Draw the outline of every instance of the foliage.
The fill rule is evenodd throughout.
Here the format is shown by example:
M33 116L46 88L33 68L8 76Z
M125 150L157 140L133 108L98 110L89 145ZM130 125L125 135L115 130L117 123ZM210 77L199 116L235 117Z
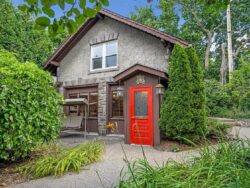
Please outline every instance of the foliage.
M169 71L169 75L170 79L168 88L165 94L165 98L163 103L161 107L161 115L159 123L162 133L167 137L180 140L184 137L189 139L194 140L196 135L197 135L195 131L193 119L192 108L193 101L192 100L192 88L191 81L192 77L191 73L189 60L186 52L184 48L179 45L176 45L173 50L170 58Z
M171 160L160 166L159 165L155 166L151 165L147 160L139 160L130 165L131 167L129 171L125 175L124 173L125 180L121 180L117 187L122 188L143 188L158 187L156 188L175 187L183 188L190 187L194 188L233 187L249 187L250 181L250 169L249 171L250 163L250 145L249 141L244 141L240 140L233 142L223 142L215 146L207 146L200 150L200 154L199 157L191 157L191 159L185 162L176 162Z
M87 142L72 148L68 148L68 149L57 146L56 147L52 145L47 148L48 152L40 156L37 160L33 160L27 164L17 170L24 174L33 178L38 178L51 175L57 176L61 176L69 171L73 171L80 172L81 168L94 162L99 161L104 151L104 147L103 143L99 142ZM52 149L49 148L52 147Z
M250 63L248 62L243 61L240 63L240 67L239 69L234 71L233 74L233 78L227 86L228 91L232 97L232 101L234 104L234 106L239 107L239 105L241 98L246 96L246 92L247 94L250 90Z
M43 64L52 53L54 49L59 45L66 36L65 31L62 35L55 37L49 36L47 31L44 32L36 30L34 27L34 22L31 17L25 14L21 13L7 0L2 0L0 8L0 48L16 53L19 61L23 62L27 61L31 61L36 63L42 67Z
M221 61L219 61L218 59L213 62L210 61L210 63L208 69L207 68L204 72L204 78L209 80L213 80L220 81L220 71Z
M154 9L150 6L141 7L141 8L137 6L135 8L135 12L131 12L130 14L130 18L135 21L146 25L156 29L159 29L160 27L158 21L158 17L154 15Z
M224 117L237 118L250 118L250 104L249 100L250 100L249 94L250 88L250 64L243 60L241 60L239 69L234 71L232 80L224 86L218 82L214 80L206 80L206 86L207 104L209 115Z
M194 48L190 47L186 49L186 51L189 59L191 72L192 96L192 110L194 127L194 131L196 135L200 135L201 136L206 133L206 127L207 129L206 120L206 101L204 83L203 78L203 74L200 61L199 60L198 56Z
M226 111L232 106L231 102L231 98L229 94L227 92L225 88L222 84L215 80L205 80L205 88L207 99L208 114L210 115L217 116L215 115L220 114L224 111Z
M159 3L159 7L146 6L144 7L135 7L135 12L131 12L129 17L133 20L138 22L163 31L177 36L179 35L178 22L179 24L179 18L175 13L175 8L171 9L167 8L170 6L173 7L173 5L172 1L170 2L164 0L160 0ZM160 10L162 13L158 16L156 16L154 12L156 10Z
M25 3L19 5L19 9L24 12L29 14L33 14L40 17L36 17L36 27L41 30L48 28L50 33L55 34L62 32L66 28L69 33L75 32L78 28L87 18L95 16L97 12L101 10L103 6L109 6L109 0L88 0L90 1L82 0L29 0L25 0ZM60 17L54 13L59 10L62 12Z
M54 89L52 77L46 72L37 67L34 63L26 62L28 63L22 63L18 62L13 54L9 52L1 50L0 53L0 126L0 160L15 160L27 156L31 149L36 145L42 142L53 140L57 137L60 127L60 121L62 98Z
M228 131L228 130L230 127L229 125L221 122L217 120L212 119L208 119L208 130L207 135L209 136L213 136L219 138L223 138L227 135Z

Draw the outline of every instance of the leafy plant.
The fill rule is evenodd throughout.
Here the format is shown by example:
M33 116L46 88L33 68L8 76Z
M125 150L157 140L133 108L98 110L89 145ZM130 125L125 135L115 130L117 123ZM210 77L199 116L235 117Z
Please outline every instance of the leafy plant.
M36 28L40 30L44 30L48 28L49 32L52 34L56 34L62 32L66 28L70 33L75 32L78 28L86 19L90 17L94 17L97 13L97 12L101 10L103 6L108 6L110 1L106 0L51 0L26 0L25 3L19 5L18 8L22 11L29 14L33 14L36 16L40 15L36 19ZM60 10L62 15L59 16L55 14L55 7Z
M173 144L172 146L171 144L170 151L175 152L179 152L180 150L179 146L177 144Z
M73 171L80 172L82 167L97 161L100 159L104 151L104 146L102 142L87 142L82 144L75 147L66 149L67 148L62 148L58 146L57 147L53 146L48 146L56 150L48 150L50 151L40 156L37 160L33 160L29 163L19 168L18 171L24 174L33 178L38 178L51 175L57 176L61 176L65 173L69 171Z
M34 63L22 63L18 62L13 54L4 50L0 50L0 128L0 160L17 160L15 159L26 157L32 148L38 144L55 139L58 135L60 128L61 122L60 118L62 113L61 105L63 101L61 96L56 91L53 84L54 82L52 77L46 72L37 67Z
M168 73L170 78L169 82L169 86L165 93L165 98L163 103L161 107L161 114L159 123L163 135L169 138L183 141L190 140L194 142L202 138L206 133L206 122L205 99L205 95L202 71L197 55L194 49L190 48L186 49L176 44L170 58L169 73Z
M123 175L127 178L126 179L122 179L117 187L122 188L148 188L155 187L160 188L171 187L188 188L186 187L198 188L237 187L249 187L250 181L250 144L249 140L247 141L238 140L234 142L223 142L215 146L207 146L200 150L200 154L199 157L193 157L189 160L185 162L178 162L170 160L162 165L152 166L146 159L136 161L131 165L132 169Z
M217 81L215 80L205 80L205 88L207 99L207 106L209 114L210 115L216 116L224 111L228 110L232 105L231 102L231 98L229 94L227 92L224 86Z
M41 66L45 63L47 59L64 39L66 38L67 34L64 30L60 35L56 36L50 36L47 31L39 31L35 29L34 25L34 21L32 17L19 11L9 0L2 0L0 8L0 26L1 24L0 31L1 35L0 36L0 49L2 48L9 51L13 52L17 54L17 59L22 62L31 61Z
M218 138L224 138L227 134L230 127L229 125L221 122L217 120L209 119L208 120L208 127L207 125L208 130L207 134L210 136L214 136Z
M192 103L191 108L192 106L192 112L193 116L192 120L194 124L194 131L196 135L200 135L200 136L199 140L204 135L206 135L207 128L206 115L206 100L204 84L203 77L202 67L197 54L194 48L190 47L185 49L188 55L190 63L191 74L192 78L191 80L192 88Z

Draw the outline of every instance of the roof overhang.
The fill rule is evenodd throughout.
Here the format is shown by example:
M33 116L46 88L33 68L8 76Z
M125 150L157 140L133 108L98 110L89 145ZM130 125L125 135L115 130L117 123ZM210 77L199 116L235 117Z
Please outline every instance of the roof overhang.
M179 38L173 36L166 33L150 27L134 21L128 18L122 16L110 11L106 10L102 10L93 18L88 19L78 30L78 31L66 39L57 49L52 56L48 59L46 64L44 65L44 69L49 71L53 73L56 73L56 67L58 67L60 63L60 62L66 55L77 43L98 21L99 20L108 17L119 22L127 25L136 29L140 30L153 36L159 39L163 42L174 44L178 43L184 46L188 46L188 42Z
M139 64L136 64L119 73L112 78L114 78L114 82L123 81L141 72L142 72L159 77L160 78L163 80L167 80L168 79L168 75L164 72L156 69Z

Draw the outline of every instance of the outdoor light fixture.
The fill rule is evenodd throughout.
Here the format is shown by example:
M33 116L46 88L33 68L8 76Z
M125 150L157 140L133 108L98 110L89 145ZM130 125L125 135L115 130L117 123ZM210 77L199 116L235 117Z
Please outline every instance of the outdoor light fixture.
M161 95L165 94L164 93L165 88L164 87L163 85L159 83L159 84L156 85L156 94Z
M124 90L123 87L119 86L117 89L117 95L120 97L124 96L123 95Z

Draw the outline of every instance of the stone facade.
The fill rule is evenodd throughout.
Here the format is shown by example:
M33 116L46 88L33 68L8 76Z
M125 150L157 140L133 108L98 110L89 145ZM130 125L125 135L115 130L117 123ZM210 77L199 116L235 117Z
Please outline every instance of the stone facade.
M101 133L105 132L105 126L107 122L107 82L112 82L115 75L135 64L140 64L163 71L167 71L169 54L169 48L162 43L159 39L139 30L133 28L119 22L106 17L106 18L97 22L85 35L67 54L60 63L60 67L57 71L57 77L58 81L63 83L60 91L63 95L63 87L68 86L73 86L89 84L98 84L98 100L99 104L98 111L98 118L99 132ZM118 68L101 71L90 71L91 53L91 45L104 41L110 40L111 39L117 39L118 47Z

